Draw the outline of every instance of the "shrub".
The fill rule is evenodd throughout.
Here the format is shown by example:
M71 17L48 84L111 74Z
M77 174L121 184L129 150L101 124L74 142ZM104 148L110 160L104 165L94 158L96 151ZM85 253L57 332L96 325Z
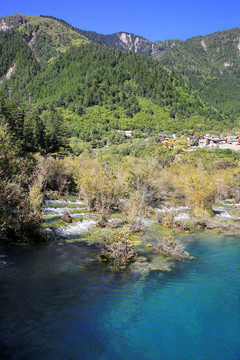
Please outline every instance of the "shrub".
M175 220L176 212L172 211L168 211L164 212L160 212L157 214L157 218L158 222L164 226L171 228L173 228L177 225Z
M117 176L119 175L117 167L106 163L103 165L98 161L89 157L88 155L84 155L75 162L75 173L74 177L80 197L84 199L88 211L96 211L102 213L108 213L120 207L119 201L122 195L121 179Z
M108 265L114 266L117 271L120 267L125 266L129 263L135 260L137 255L131 244L131 233L127 228L121 231L109 229L103 231L97 231L89 236L88 243L90 245L94 244L101 248L101 254L98 258L99 262L110 264Z
M155 253L157 253L168 257L172 257L178 259L185 259L190 258L190 257L189 253L185 250L185 245L175 240L171 237L167 237L167 236L162 239L159 242L156 248L155 249Z
M29 179L33 173L34 165L34 159L31 157L25 158L19 157L16 149L12 143L6 129L0 127L0 234L4 237L13 239L16 241L42 241L45 237L41 230L42 217L42 213L41 209L42 205L42 198L41 189L39 185L32 183L29 188Z

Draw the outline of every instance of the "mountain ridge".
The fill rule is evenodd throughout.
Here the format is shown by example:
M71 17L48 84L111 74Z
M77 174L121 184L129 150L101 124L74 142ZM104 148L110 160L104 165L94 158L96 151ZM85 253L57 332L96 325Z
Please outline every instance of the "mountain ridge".
M179 39L172 39L160 40L152 41L141 35L137 35L133 33L125 31L118 31L114 33L108 34L102 34L95 31L87 30L80 29L72 25L66 21L50 15L27 15L16 13L17 14L8 15L0 17L0 31L4 29L4 25L1 24L1 22L8 20L6 26L12 27L16 26L16 22L18 19L20 26L30 21L34 18L46 18L55 20L77 32L84 34L85 37L89 37L92 42L95 35L98 39L106 44L108 41L103 39L109 39L111 42L111 38L116 36L119 38L123 35L124 37L128 35L141 40L145 41L152 46L155 46L156 48L153 52L157 52L156 51L157 47L163 45L163 43L167 47L174 47L178 43L185 43L190 41L194 39L198 39L207 38L207 37L221 34L228 33L235 30L239 30L240 33L240 27L236 27L229 29L225 29L216 31L212 33L205 35L195 35L185 40ZM126 42L124 38L120 41L126 45L127 41ZM129 48L127 49L130 51L133 49ZM138 49L134 52L138 53ZM130 47L133 45L130 43Z
M81 30L77 30L63 20L56 19L52 17L15 14L11 16L0 18L0 25L4 31L0 31L0 45L2 52L0 59L0 76L2 80L1 88L6 93L10 85L13 90L13 97L16 93L27 102L30 93L32 101L44 110L50 106L59 107L78 115L79 124L84 118L87 125L94 119L100 128L100 121L105 128L134 129L144 131L157 129L167 131L186 131L192 132L197 130L216 129L220 131L233 125L233 118L228 118L200 96L193 86L186 83L181 76L172 71L171 66L167 67L149 56L139 53L152 51L153 47L148 41L133 34L121 32L102 38L101 34L91 32L92 39L96 35L99 41L111 41L111 46L94 41L86 37ZM182 41L170 40L166 42L158 42L157 47L162 54L182 46ZM82 129L77 128L78 137ZM124 44L122 49L119 44Z
M149 40L140 35L136 35L136 34L125 31L119 31L115 33L105 35L98 33L94 31L87 30L83 30L73 26L65 21L66 20L59 19L53 16L43 15L25 15L16 13L16 14L0 17L0 30L4 30L8 27L18 27L30 22L35 19L40 18L52 19L57 21L66 27L70 28L74 31L81 35L90 40L106 46L115 48L119 48L123 50L133 51L140 54L144 54L150 56L158 51L158 45L162 46L164 44L171 46L173 42L178 42L183 41L178 39L174 40L167 40L163 41L159 40L155 42Z
M188 82L200 93L203 98L221 111L229 115L240 116L240 26L229 30L221 30L205 36L199 35L195 36L184 41L177 39L151 42L143 37L127 32L119 32L108 35L99 34L95 32L77 29L63 20L55 18L51 16L42 15L41 17L47 19L53 19L69 28L87 41L91 41L111 48L130 51L149 56L157 60L163 65L182 76Z

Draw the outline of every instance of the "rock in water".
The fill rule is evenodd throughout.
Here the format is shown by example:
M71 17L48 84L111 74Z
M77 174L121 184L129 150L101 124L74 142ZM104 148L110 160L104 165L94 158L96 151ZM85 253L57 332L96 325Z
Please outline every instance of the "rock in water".
M68 223L72 223L72 218L68 212L66 212L62 215L61 220L62 220Z
M201 230L205 230L207 226L207 224L205 222L201 221L197 221L197 223L196 221L194 225L197 229Z

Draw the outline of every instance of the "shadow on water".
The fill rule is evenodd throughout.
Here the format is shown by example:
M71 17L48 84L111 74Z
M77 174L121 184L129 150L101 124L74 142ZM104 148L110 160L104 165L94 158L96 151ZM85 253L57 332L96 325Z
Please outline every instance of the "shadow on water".
M0 343L0 359L3 360L9 360L13 358L14 350L15 349L4 345Z

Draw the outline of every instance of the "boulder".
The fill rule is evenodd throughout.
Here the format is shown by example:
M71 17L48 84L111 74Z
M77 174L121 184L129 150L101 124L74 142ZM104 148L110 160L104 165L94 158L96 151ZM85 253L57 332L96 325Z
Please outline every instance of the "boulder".
M205 230L207 226L208 225L204 222L201 222L199 221L194 224L194 225L197 229L201 230Z
M72 223L72 218L68 212L66 212L62 215L61 220L62 220L68 223Z

